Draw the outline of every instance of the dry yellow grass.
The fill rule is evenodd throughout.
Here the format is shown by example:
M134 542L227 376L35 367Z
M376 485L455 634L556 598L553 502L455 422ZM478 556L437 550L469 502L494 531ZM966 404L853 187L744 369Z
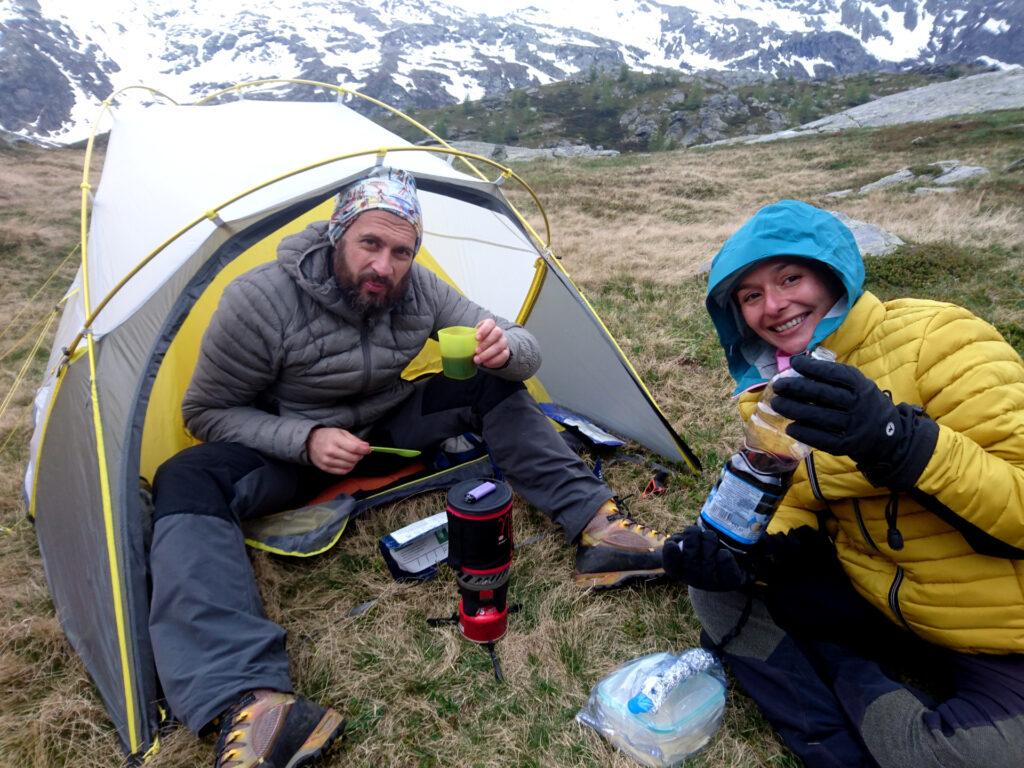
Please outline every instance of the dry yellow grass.
M437 494L376 511L353 526L331 554L295 563L259 554L252 558L269 615L286 625L296 685L303 693L336 705L350 718L352 733L327 766L629 766L633 764L571 719L596 680L622 661L650 651L695 644L699 630L681 589L651 586L596 595L568 584L573 559L555 529L536 512L516 504L517 540L545 534L516 556L511 599L524 605L498 648L509 684L495 686L485 652L459 639L456 630L427 628L425 618L451 614L456 594L450 573L423 585L398 585L391 579L375 550L380 535L441 507ZM535 163L516 168L540 193L553 223L553 248L603 316L672 422L706 463L702 477L674 474L665 497L632 500L637 517L662 529L679 529L691 520L721 457L731 452L740 430L727 401L730 383L704 315L699 271L726 238L758 207L785 196L820 202L824 193L872 180L907 165L949 158L949 152L909 145L914 134L895 132L767 145L669 153L608 160ZM95 690L61 632L48 594L32 527L23 517L20 489L30 422L31 387L38 380L42 363L34 361L30 385L20 391L2 424L0 485L0 766L118 765L121 750ZM29 298L78 240L77 206L82 151L0 151L0 330L0 353L26 334L57 300L74 271L71 266L35 300ZM900 190L834 202L834 207L918 243L967 242L1004 249L1020 260L1024 241L1021 198L1010 178L946 198L920 198ZM733 691L723 729L695 764L711 768L795 765L745 697ZM180 768L210 763L212 746L179 729L165 736L153 767ZM1024 152L1021 142L966 144L957 158L997 168ZM620 493L638 495L651 475L648 468L623 463L609 468L610 483ZM22 345L0 360L0 387L5 395L25 354ZM370 600L374 606L356 617L350 611ZM1019 324L1023 310L1018 307L1007 316Z
M910 163L904 151L861 153L852 140L838 135L830 140L806 140L695 151L683 150L631 158L627 161L558 161L521 166L520 173L539 190L552 224L553 247L576 281L585 286L617 273L664 283L675 283L708 263L724 240L760 207L786 197L804 200L879 225L909 242L960 241L1017 248L1024 244L1024 201L992 207L992 196L982 191L967 191L948 196L918 196L902 191L835 200L823 198L826 193L881 178ZM999 167L1006 153L977 151L956 154L963 163ZM829 168L848 156L858 155L856 167L837 171ZM936 151L923 159L929 162L949 157Z

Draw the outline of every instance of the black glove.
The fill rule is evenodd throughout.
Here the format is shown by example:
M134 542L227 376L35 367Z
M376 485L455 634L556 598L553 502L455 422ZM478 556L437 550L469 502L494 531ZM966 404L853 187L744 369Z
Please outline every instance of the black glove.
M666 573L671 579L686 583L698 589L715 592L737 590L751 583L752 577L744 565L739 562L735 553L721 544L715 534L696 525L691 525L681 532L670 537L663 546L663 562Z
M780 378L772 383L776 393L770 406L784 417L794 420L785 430L790 436L810 446L832 454L849 456L872 484L903 491L913 488L932 455L938 436L938 426L919 409L905 403L897 405L873 382L852 366L815 359L806 354L792 357L791 365L802 377Z
M816 528L806 525L802 525L783 533L765 535L758 543L756 550L756 578L769 584L784 584L802 580L833 580L843 575L842 567L838 560L834 544L828 536Z

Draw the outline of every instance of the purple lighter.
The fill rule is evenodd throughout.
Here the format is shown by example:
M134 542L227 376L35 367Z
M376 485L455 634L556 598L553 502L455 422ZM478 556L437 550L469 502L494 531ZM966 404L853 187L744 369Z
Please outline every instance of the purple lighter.
M474 503L492 492L496 489L496 485L492 482L487 481L467 492L464 498L465 503Z

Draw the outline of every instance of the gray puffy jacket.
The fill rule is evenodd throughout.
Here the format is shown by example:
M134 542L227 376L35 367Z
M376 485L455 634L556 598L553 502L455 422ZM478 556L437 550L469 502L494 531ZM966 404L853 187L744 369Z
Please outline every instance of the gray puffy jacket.
M506 379L522 381L535 374L541 363L536 339L522 327L490 314L464 297L425 268L414 262L406 295L391 311L365 318L349 308L328 266L332 248L326 237L326 222L318 222L280 242L277 261L251 270L229 283L203 337L196 367L182 406L185 425L202 441L238 442L287 461L309 463L304 444L314 426L334 426L365 436L374 422L410 395L412 384L400 378L403 370L438 329L454 325L471 325L492 316L505 331L512 357L506 368L486 372Z

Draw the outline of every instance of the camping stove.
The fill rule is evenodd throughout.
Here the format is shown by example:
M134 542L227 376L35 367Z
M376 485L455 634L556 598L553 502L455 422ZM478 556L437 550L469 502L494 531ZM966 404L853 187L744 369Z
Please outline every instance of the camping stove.
M463 636L486 647L490 654L498 681L504 679L493 644L506 634L508 611L507 594L513 550L511 522L512 492L508 485L498 480L471 480L457 484L449 491L446 511L448 523L448 564L455 573L460 597L456 614L449 619L432 619L427 621L433 626L445 623L457 623Z

